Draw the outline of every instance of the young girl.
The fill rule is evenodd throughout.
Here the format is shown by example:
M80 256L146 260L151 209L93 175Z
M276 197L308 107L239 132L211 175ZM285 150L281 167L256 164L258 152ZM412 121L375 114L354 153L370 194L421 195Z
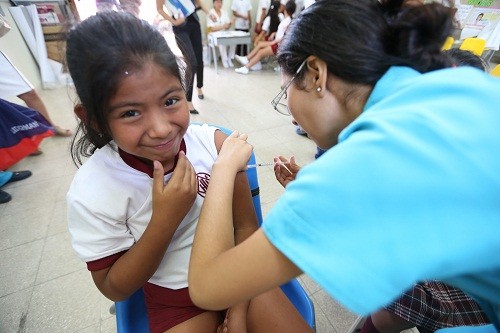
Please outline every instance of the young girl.
M294 19L280 47L277 58L282 72L282 90L271 103L278 109L281 98L286 99L286 110L308 133L318 146L328 150L323 156L301 170L266 217L261 228L241 244L229 248L230 240L219 235L230 236L232 207L230 191L234 175L244 168L253 148L246 142L247 136L234 133L226 140L212 169L211 179L197 229L190 262L189 280L191 296L195 304L213 309L225 307L258 294L304 272L351 311L365 315L386 306L416 281L437 279L461 289L475 299L496 329L500 329L500 172L500 132L497 127L500 122L500 80L474 68L466 67L451 68L451 59L440 50L450 31L453 14L450 9L436 3L402 9L403 0L319 0ZM279 163L277 170L283 180L293 171ZM215 275L224 268L225 275Z
M270 41L274 39L277 30L280 23L284 18L283 14L279 13L280 6L280 2L277 0L272 1L267 14L263 21L262 30L259 34L255 36L254 43L255 48L260 41Z
M74 248L80 258L86 262L96 286L105 296L114 301L124 300L140 288L144 289L151 332L216 332L218 326L237 332L254 331L308 332L307 325L281 291L277 289L229 309L224 322L220 312L200 309L191 302L187 286L187 271L194 234L213 164L226 136L214 127L190 125L184 73L161 34L145 22L125 13L106 12L92 17L81 23L69 33L67 43L67 62L79 99L74 111L80 120L78 133L83 135L72 144L73 159L80 165L83 158L89 158L78 170L67 195L69 228ZM234 185L234 236L237 244L258 228L246 175L242 173L236 177Z

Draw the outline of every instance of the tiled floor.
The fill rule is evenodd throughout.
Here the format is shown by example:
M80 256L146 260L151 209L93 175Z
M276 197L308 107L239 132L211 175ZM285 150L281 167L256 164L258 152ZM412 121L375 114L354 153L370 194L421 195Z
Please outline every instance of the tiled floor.
M66 224L66 210L65 195L76 169L71 160L69 152L70 139L57 137L44 140L41 146L44 154L34 157L27 157L14 166L10 170L32 170L33 176L20 182L9 184L3 188L13 196L12 202L0 205L0 333L27 332L116 332L115 319L108 311L112 302L103 297L94 285L84 264L77 259L72 250ZM279 114L272 109L270 102L279 91L281 77L268 66L265 70L245 76L220 68L218 76L212 67L205 67L205 99L201 101L195 99L194 103L201 115L191 117L193 121L217 124L249 133L259 162L271 161L276 154L295 155L299 163L303 165L313 160L316 147L312 141L296 134L289 118ZM318 333L335 332L346 332L357 316L344 309L329 297L316 284L306 277L301 277L302 281L315 304ZM71 89L65 87L55 90L39 91L53 118L59 124L73 128L76 123L72 110L74 98ZM261 167L259 171L262 207L265 214L282 192L282 188L274 178L272 167Z

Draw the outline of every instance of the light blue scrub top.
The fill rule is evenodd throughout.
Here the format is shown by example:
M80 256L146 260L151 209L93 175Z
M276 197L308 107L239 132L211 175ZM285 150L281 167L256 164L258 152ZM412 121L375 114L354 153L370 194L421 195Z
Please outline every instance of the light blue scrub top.
M378 82L368 100L363 113L340 134L338 144L313 163L303 168L265 219L263 229L270 241L286 256L334 297L354 312L368 314L389 303L415 282L426 279L439 279L461 288L479 301L493 321L500 317L500 80L478 70L464 67L440 70L425 74L406 67L392 67Z

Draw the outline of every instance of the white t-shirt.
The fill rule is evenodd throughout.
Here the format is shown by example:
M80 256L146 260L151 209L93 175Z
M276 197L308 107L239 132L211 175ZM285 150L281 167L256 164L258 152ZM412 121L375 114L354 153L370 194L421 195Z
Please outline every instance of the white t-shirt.
M240 14L241 15L248 15L252 8L251 4L249 0L233 0L231 7L231 10L236 12ZM235 24L235 29L244 29L246 30L250 28L249 21L248 19L244 19L239 17L236 17Z
M4 53L0 51L0 98L6 99L23 94L32 90L33 90L33 86L31 84L18 69L14 66L10 60Z
M214 8L213 8L209 10L208 16L212 15L217 18L216 21L213 21L209 18L207 18L207 27L211 28L212 27L220 26L230 22L229 16L225 10L221 9L221 15L219 16Z
M278 28L275 39L278 42L282 40L289 25L291 21L291 17L289 16L288 16L281 21L278 27Z
M148 174L133 167L126 163L115 149L108 145L96 151L79 169L73 180L67 195L67 211L69 231L72 237L72 245L79 258L87 263L108 257L130 249L143 234L150 220L152 212L152 190L153 180ZM213 164L218 155L214 140L215 128L207 125L190 125L184 137L186 155L196 171L199 185L197 198L190 210L178 227L158 268L149 281L154 284L171 289L187 288L187 277L190 255L195 231L208 184ZM171 178L172 172L164 176L165 183Z
M256 18L255 22L258 23L262 22L262 19L264 19L266 14L269 9L271 2L271 0L259 0L259 2L256 14ZM262 16L262 9L265 9L265 12L264 17L260 17Z

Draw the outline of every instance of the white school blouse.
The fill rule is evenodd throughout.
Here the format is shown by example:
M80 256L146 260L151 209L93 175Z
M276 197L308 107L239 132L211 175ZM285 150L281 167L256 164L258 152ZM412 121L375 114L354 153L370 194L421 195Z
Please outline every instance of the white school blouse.
M147 174L137 170L125 163L116 150L108 145L94 153L80 168L74 178L67 195L69 231L72 237L72 245L79 258L87 263L108 257L127 250L132 247L141 236L149 223L152 213L152 189L153 179ZM192 164L197 174L199 186L197 197L192 207L177 229L161 263L149 282L169 289L178 289L187 287L188 266L194 234L210 177L212 166L218 155L214 140L215 127L204 125L191 125L184 137L187 157ZM171 177L172 173L164 175L166 183Z

